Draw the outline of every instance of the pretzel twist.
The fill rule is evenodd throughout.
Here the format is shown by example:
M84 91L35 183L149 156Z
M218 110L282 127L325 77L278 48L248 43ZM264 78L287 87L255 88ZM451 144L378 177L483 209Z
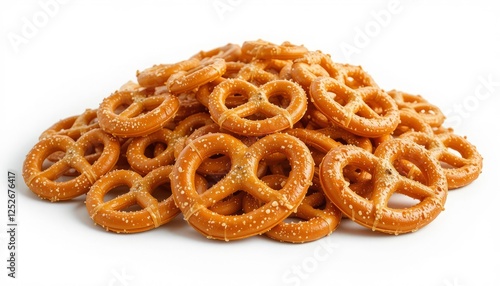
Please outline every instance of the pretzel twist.
M174 199L183 213L186 220L198 231L208 237L228 241L247 237L265 232L280 222L296 209L304 197L313 175L313 161L305 145L293 136L278 133L266 136L249 147L234 137L223 133L216 133L200 137L189 144L180 155L171 176ZM193 178L199 165L207 158L215 154L224 154L230 157L232 165L230 170L223 178L201 195L197 194L194 190ZM278 192L268 186L257 177L257 171L259 163L265 156L277 152L286 154L292 169L286 184ZM208 209L211 205L238 191L245 191L265 203L262 207L251 212L239 215L226 216L215 213Z
M320 176L321 184L326 195L345 215L362 225L377 231L393 234L405 233L415 231L430 223L443 210L447 195L447 182L444 173L436 159L430 155L424 148L408 140L394 139L381 144L373 154L354 146L343 146L332 150L325 157L320 167ZM348 182L343 176L343 169L347 166L354 166L372 174L373 188L367 196L361 196L352 190ZM393 162L404 159L411 162L424 173L425 180L421 182L413 180L398 173ZM395 193L400 193L420 201L415 205L403 208L389 206L389 199Z
M380 89L367 87L360 89L354 90L332 78L326 77L319 77L312 82L310 94L314 104L328 119L342 127L357 135L368 137L378 137L392 132L396 127L399 122L399 111L393 99Z
M235 133L248 136L262 136L289 128L293 128L293 126L305 113L307 106L307 98L303 89L295 83L284 80L278 80L269 82L259 87L245 81L238 79L228 79L216 86L210 95L209 102L209 109L214 121L224 128ZM248 98L248 102L234 108L230 109L225 105L225 100L229 95L242 94ZM278 95L282 96L289 100L289 105L285 108L271 103L270 98ZM244 118L257 113L262 113L268 117L260 120L253 120Z
M98 121L100 126L103 130L116 136L125 137L137 137L147 135L161 129L176 113L179 108L179 100L167 93L153 96L145 96L137 92L118 91L103 100L98 109L97 114ZM125 104L126 108L117 115L116 111Z
M482 170L482 157L478 152L476 147L463 137L452 133L436 135L428 134L420 132L410 132L402 135L401 138L414 142L422 146L431 153L431 155L441 162L444 167L443 170L447 180L449 190L456 189L468 185L478 178ZM412 164L403 164L399 171L406 173L408 177L414 178L419 181L425 180L424 174Z
M23 176L26 183L29 188L40 197L51 201L68 200L81 195L87 192L95 181L114 167L119 158L120 150L120 145L117 139L99 129L94 129L84 134L76 141L67 136L57 135L46 137L39 141L30 151L27 155L23 167ZM85 154L87 150L95 146L103 146L99 158L90 164L85 158ZM53 153L59 151L63 151L65 156L45 169L44 167L45 160ZM70 169L75 169L79 175L66 181L58 181L58 179Z

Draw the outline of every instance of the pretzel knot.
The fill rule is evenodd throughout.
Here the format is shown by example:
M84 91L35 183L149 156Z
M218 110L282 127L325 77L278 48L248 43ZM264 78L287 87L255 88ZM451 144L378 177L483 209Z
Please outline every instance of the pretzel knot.
M118 160L120 153L120 144L115 138L99 129L94 129L84 134L76 141L67 136L59 135L48 136L42 139L30 150L25 159L23 169L23 176L28 187L40 197L51 201L66 200L74 198L87 192L95 181L112 169ZM102 150L100 156L91 164L85 158L87 150L102 146ZM58 161L45 168L46 159L52 154L59 151L65 152ZM73 168L78 175L68 180L57 180L66 173Z
M449 190L459 188L469 184L479 177L482 169L482 157L479 153L474 145L473 145L463 137L452 133L440 134L436 136L420 132L410 132L402 135L401 138L412 141L426 148L438 161L442 162L444 173L446 176ZM418 168L407 162L403 162L399 171L406 173L408 177L412 177L420 181L424 180L424 176Z
M394 139L381 144L373 154L354 146L344 146L331 150L325 157L320 167L320 176L321 184L326 195L346 216L366 227L379 231L392 234L405 233L415 231L431 222L443 210L447 194L447 182L444 173L437 160L431 156L424 148L408 140ZM343 175L343 170L349 166L353 166L367 172L372 175L373 189L362 196L353 191L348 181ZM398 160L408 160L423 173L424 178L422 182L413 180L398 173L393 163ZM388 201L394 193L399 193L419 201L416 205L399 208Z
M278 133L264 137L248 147L233 136L223 133L206 134L198 138L185 147L175 164L174 170L171 175L173 196L176 203L183 213L185 218L194 228L207 237L226 241L240 239L265 232L279 223L295 211L304 197L311 182L314 171L314 162L306 146L298 139L290 135ZM232 165L230 171L219 181L200 195L195 191L194 176L199 165L207 158L216 154L222 154L229 157ZM257 177L258 164L264 157L274 153L284 153L292 166L287 181L280 190L274 190ZM238 191L243 191L263 202L263 206L248 213L232 215L222 215L210 210L211 206Z
M292 128L294 124L300 120L305 113L307 106L307 98L303 89L297 84L293 82L285 80L277 80L268 82L259 87L240 79L227 79L215 87L209 98L209 110L215 122L225 129L241 135L250 136L261 136L280 131L288 128ZM225 106L225 99L231 95L240 94L249 99L248 102L231 109ZM271 103L269 98L282 95L289 103L285 108ZM257 120L253 120L245 117L258 114L266 116L266 118Z
M390 133L396 128L399 121L399 112L396 104L392 98L383 91L378 88L368 87L360 88L355 90L340 82L332 78L326 77L318 77L311 83L310 92L311 99L315 106L330 120L345 129L357 135L368 137L377 137Z
M140 232L159 227L173 219L180 212L170 194L169 190L161 187L165 185L168 187L170 182L169 176L172 170L172 165L157 168L144 177L133 171L129 170L117 170L110 172L101 178L95 183L87 194L86 205L89 214L92 219L107 230L115 232L133 233ZM128 187L129 191L105 202L104 200L105 195L112 190L121 187ZM161 196L165 198L160 201L154 196L156 192L164 192L166 195ZM126 209L138 204L140 208L127 211Z
M167 93L151 96L145 96L138 92L118 91L103 100L98 109L97 114L98 121L100 126L103 130L116 136L127 137L137 137L149 134L162 128L170 119L174 117L179 107L179 100L175 97ZM125 107L124 111L119 109Z

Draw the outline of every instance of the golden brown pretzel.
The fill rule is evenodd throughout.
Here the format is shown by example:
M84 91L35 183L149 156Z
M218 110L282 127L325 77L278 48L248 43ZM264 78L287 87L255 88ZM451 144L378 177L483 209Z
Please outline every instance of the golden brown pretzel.
M197 59L201 61L202 60L210 59L215 58L221 58L228 62L239 61L241 54L241 48L238 44L228 43L228 44L206 51L201 51L193 56L191 57Z
M263 233L273 227L292 213L298 206L304 197L313 176L313 161L306 146L298 139L290 135L278 133L266 136L249 147L234 137L223 133L215 133L200 137L186 146L176 162L172 176L172 190L176 203L183 213L186 220L198 231L208 237L221 240L235 240ZM223 154L230 157L232 165L230 170L223 178L201 195L194 190L194 178L197 169L203 160L215 154ZM292 169L287 181L279 191L273 190L258 178L256 173L260 162L265 156L277 152L286 154ZM226 216L218 214L207 209L217 202L238 191L246 192L265 203L262 207L251 212L239 215Z
M296 218L301 221L295 222L289 222L283 221L265 233L266 236L282 242L301 243L317 240L331 234L337 227L341 221L342 215L339 209L326 199L323 193L318 179L314 176L313 183L309 188L309 191L297 209L297 212L290 215L290 218ZM286 183L287 177L282 175L268 175L260 178L272 188L278 190ZM260 203L254 198L247 194L243 200L243 208L245 212L250 212L260 207Z
M137 137L150 134L162 128L168 121L174 117L179 107L179 100L175 97L167 93L151 96L145 96L138 92L118 91L103 100L98 109L97 116L99 124L103 130L116 136L125 137ZM125 109L118 114L117 111L125 105Z
M307 98L305 92L298 84L284 80L278 80L269 82L259 87L240 79L228 79L216 86L210 95L209 102L209 110L215 122L225 129L229 130L235 133L247 136L259 136L268 134L290 128L304 115L307 107ZM225 104L225 100L229 95L240 94L248 97L248 102L239 106L229 109ZM270 102L270 98L276 96L280 96L284 97L290 101L289 105L285 108L275 105ZM257 120L253 120L244 118L257 113L261 113L268 118Z
M242 53L241 59L246 62L248 62L257 59L270 59L291 60L301 58L309 51L303 46L294 45L289 42L284 42L280 45L274 44L273 43L261 40L255 41L248 41L244 42L241 49Z
M462 187L469 184L478 178L482 170L482 157L477 150L476 147L463 137L452 133L436 135L419 132L410 132L402 135L401 138L417 143L427 149L438 161L442 162L444 173L446 176L448 184L448 189L454 189ZM403 169L399 169L400 172L406 173L408 177L412 177L420 181L424 181L425 177L419 169L412 164L402 164Z
M136 75L139 85L143 87L154 87L163 86L172 75L178 72L183 71L189 70L199 65L200 60L196 58L192 58L190 59L173 64L165 64L155 65L142 71L141 72L137 71Z
M81 195L87 192L95 181L114 167L120 155L120 145L117 139L99 129L95 129L85 133L76 141L67 136L61 135L55 135L46 137L39 141L30 151L27 155L23 167L23 177L28 187L40 197L51 201L68 200ZM102 150L98 159L91 163L85 159L86 151L97 146L102 146ZM45 161L53 152L62 151L66 154L56 162L46 168L44 166ZM64 181L57 180L71 169L75 169L79 175L68 180Z
M226 71L226 63L224 59L220 58L212 58L212 59L201 61L199 65L191 69L184 71L180 71L174 74L167 80L166 85L169 91L174 94L179 94L185 92L191 91L203 85L213 81L221 77Z
M172 165L160 167L152 171L144 177L133 171L129 170L116 170L108 173L102 177L95 183L87 194L86 203L87 210L91 218L98 224L107 230L119 233L133 233L146 231L160 226L167 223L181 212L176 206L170 192L170 180L169 176L172 170ZM109 200L105 201L106 194L120 187L128 187L127 192ZM203 193L205 186L201 177L196 177L198 192ZM165 197L160 202L154 195L155 192L162 192L167 194L159 197ZM127 211L128 208L136 205L140 207L138 210ZM166 185L166 188L159 188Z
M93 129L99 128L99 125L97 121L97 109L86 109L82 114L66 118L59 121L47 129L40 135L39 139L49 136L56 135L63 135L68 136L75 140L76 140L83 134Z
M420 95L414 95L400 91L396 90L391 90L387 92L395 101L400 109L406 108L413 110L428 124L433 127L438 127L442 125L445 119L445 117L441 110L436 106L431 104Z
M332 150L325 157L320 167L320 176L321 184L326 195L343 213L354 221L373 230L394 234L405 233L415 231L431 222L443 210L447 195L447 182L444 173L437 160L430 155L424 148L408 140L393 139L382 143L373 154L354 146L343 146ZM343 170L348 166L353 166L373 175L373 189L369 194L368 198L358 194L353 191L343 175ZM393 165L398 160L408 160L423 172L425 178L425 182L419 182L400 175ZM395 193L403 194L419 201L416 205L401 208L389 205L389 199Z
M377 88L366 87L355 90L330 77L318 77L312 83L310 89L310 95L314 104L328 119L353 133L357 135L368 137L378 137L392 132L396 127L399 122L399 112L394 100L383 91Z

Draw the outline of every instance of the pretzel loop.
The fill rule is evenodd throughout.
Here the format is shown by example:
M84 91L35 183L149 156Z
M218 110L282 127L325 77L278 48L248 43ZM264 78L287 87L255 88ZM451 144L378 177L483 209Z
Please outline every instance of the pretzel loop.
M167 93L147 97L137 92L121 91L117 91L102 101L97 112L97 116L100 126L103 130L116 136L127 137L137 137L147 135L161 129L175 114L179 108L179 100ZM125 105L126 107L120 114L115 113L120 107Z
M292 82L284 80L278 80L269 82L259 87L242 80L236 79L228 79L215 87L209 98L209 110L215 122L225 129L241 135L252 136L258 136L265 135L292 127L304 115L307 105L307 99L304 90L299 86ZM242 94L248 97L248 102L229 110L225 105L225 100L229 95ZM269 102L269 98L279 95L286 97L290 101L286 109ZM259 112L268 117L260 120L253 120L244 118L255 114Z
M345 215L362 225L377 231L393 234L405 233L415 231L426 225L436 218L443 209L447 194L447 185L446 178L438 162L422 147L407 140L394 139L382 143L373 154L354 146L343 146L332 150L325 157L320 167L320 176L321 184L326 195ZM354 166L372 174L373 189L362 196L351 189L349 183L343 175L343 170L348 166ZM422 182L413 180L400 174L394 166L396 160L408 160L421 170L425 178ZM416 205L400 208L390 205L389 198L396 193L403 194L419 201Z
M35 193L42 198L54 201L71 199L87 192L93 183L100 177L112 169L118 160L120 152L120 143L113 137L99 129L95 129L83 134L76 142L69 137L61 135L55 135L43 138L31 149L27 156L23 166L23 176L29 188ZM98 159L91 164L85 159L85 154L88 149L93 146L100 146L104 146ZM45 169L43 167L46 159L52 154L59 151L65 152L61 159ZM71 169L75 169L79 175L66 181L56 180Z
M191 142L183 151L177 161L171 177L174 199L184 215L186 220L196 229L207 237L222 240L230 240L239 239L265 232L277 224L297 208L304 196L313 176L313 161L305 145L296 138L289 135L276 133L265 137L248 147L231 135L220 133L203 135ZM215 154L223 154L229 156L231 160L231 169L223 178L201 195L197 194L194 190L193 178L199 165L207 158ZM259 162L266 156L277 152L285 154L291 165L291 171L288 180L281 190L277 191L269 187L257 177ZM264 202L262 207L252 212L239 215L227 216L221 215L209 210L209 207L237 191L244 191Z
M354 90L332 78L326 77L317 77L311 84L311 90L310 94L317 109L321 111L328 119L357 135L369 137L376 137L391 133L396 127L399 122L399 113L396 105L393 99L380 89L367 87L362 89Z

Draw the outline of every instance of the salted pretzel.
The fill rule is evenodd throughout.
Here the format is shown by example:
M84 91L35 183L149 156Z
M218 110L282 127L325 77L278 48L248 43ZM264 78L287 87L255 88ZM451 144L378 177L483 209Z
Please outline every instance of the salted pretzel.
M181 210L185 218L195 229L209 238L224 240L235 240L263 233L276 225L292 213L299 205L306 193L313 176L313 161L306 146L299 140L291 135L276 133L264 137L249 147L231 135L220 133L215 133L200 137L192 142L185 148L176 162L171 178L173 195L177 205ZM223 154L230 157L232 165L230 171L219 181L201 195L197 194L194 188L193 178L200 163L214 154ZM272 189L259 179L256 174L259 163L265 156L276 152L285 153L292 167L287 181L279 191ZM208 209L211 205L238 191L244 191L263 202L263 206L251 212L239 215L226 216L215 213Z
M341 220L342 214L339 209L326 199L323 193L318 179L314 177L313 182L309 189L308 193L299 206L296 213L291 213L290 218L296 218L301 221L295 222L289 222L283 221L265 233L266 236L282 242L301 243L317 240L330 234L336 229ZM266 175L260 179L273 189L278 190L286 183L287 177L283 175ZM250 212L261 206L260 202L247 193L243 200L243 211Z
M400 109L408 109L413 110L428 124L433 127L439 127L444 123L445 117L441 110L436 106L430 103L421 96L419 95L414 95L404 92L397 90L391 90L387 92L395 101Z
M168 121L174 117L179 107L179 100L175 97L167 93L153 96L145 96L139 92L117 91L103 100L100 105L97 111L97 116L100 127L105 131L116 136L125 137L137 137L150 134L162 128ZM117 113L124 106L126 107L121 112Z
M320 110L328 119L342 127L357 135L368 137L378 137L392 132L396 127L399 122L399 111L393 99L383 91L377 88L367 87L355 90L330 77L318 77L311 83L310 92L311 99L318 110Z
M174 94L179 94L185 92L191 91L201 86L217 79L221 77L226 71L226 63L224 59L220 58L212 58L212 59L200 62L199 65L191 69L184 71L180 71L176 73L169 77L165 84L170 92Z
M417 143L427 149L443 166L443 170L447 180L449 190L459 188L469 184L478 178L482 169L482 157L478 152L476 147L463 137L452 133L436 135L420 132L410 132L402 135L401 138ZM425 177L420 170L413 165L414 164L402 164L398 170L405 173L409 177L414 178L419 181L424 181Z
M75 140L79 138L83 134L93 129L99 128L99 125L97 121L97 114L96 109L86 109L82 114L69 117L61 120L57 122L41 133L39 139L49 136L56 135L64 135L69 137Z
M206 51L201 51L193 56L191 57L197 59L201 61L203 60L217 58L221 58L228 62L234 62L239 61L241 54L241 48L239 44L228 43L228 44Z
M308 90L313 80L320 76L332 77L341 82L344 82L345 77L344 70L340 65L333 62L330 56L319 51L311 52L304 55L304 57L296 60L294 62L291 69L291 75L294 80L301 84L304 89Z
M120 153L120 145L117 139L101 130L102 129L94 129L83 134L79 139L75 141L68 136L58 135L49 136L42 139L29 151L24 162L23 169L23 177L28 187L40 197L51 201L68 200L86 193L95 182L103 175L113 168L118 160ZM96 146L102 146L102 150L98 159L91 164L85 159L86 151ZM47 167L43 166L46 160L53 152L62 151L66 153L60 160ZM75 169L80 175L62 181L57 180L70 169Z
M279 45L269 42L261 40L255 41L248 41L244 42L241 48L242 55L241 56L241 60L247 62L257 59L269 59L290 60L297 59L302 57L309 51L304 46L300 46L292 44L286 41Z
M408 140L393 139L380 145L373 154L354 146L342 146L332 150L325 157L320 167L320 176L321 184L326 195L343 213L354 221L373 230L393 234L412 232L423 227L435 219L439 213L443 210L447 195L447 182L444 173L437 160L433 157L422 147ZM351 189L349 184L343 176L343 169L348 166L354 166L372 174L373 188L367 198L358 194ZM393 164L398 160L408 160L423 172L425 180L420 182L399 174ZM389 205L389 199L395 193L403 194L419 201L416 205L400 208Z
M375 81L361 66L352 65L348 64L339 64L340 68L342 69L342 73L344 77L344 81L343 81L345 85L352 89L358 89L362 88L367 87L379 88L378 84Z
M86 204L87 211L94 222L100 225L107 230L119 233L134 233L146 231L158 227L167 223L181 212L176 206L170 191L170 175L174 166L170 165L160 167L152 171L143 177L137 173L131 170L117 170L109 172L98 180L87 193ZM128 191L114 198L105 201L105 197L109 192L122 187L127 187ZM201 176L196 176L196 188L199 193L203 193L206 188L206 183ZM138 209L126 210L136 205L140 206Z
M142 71L137 71L136 74L137 80L140 86L145 87L154 87L163 86L172 75L178 72L192 69L196 67L200 64L200 60L194 57L174 64L165 64L155 65Z
M183 142L193 131L202 126L209 125L214 123L210 118L209 113L197 113L186 118L177 125L173 131L165 128L163 128L147 136L134 138L129 144L126 155L130 165L134 170L142 175L146 174L159 167L169 165L174 163L176 156L180 151L178 145L184 145ZM148 147L157 143L164 144L166 148L154 152L153 156L149 156L146 151Z
M228 79L216 86L210 95L209 102L209 110L214 121L222 127L235 133L247 136L259 136L268 134L290 128L304 115L307 107L307 98L303 89L297 84L290 81L282 80L271 81L259 87L240 79ZM225 100L229 95L242 94L248 97L248 102L234 108L230 109L225 105ZM270 98L275 96L282 96L289 100L289 105L285 108L275 105L270 102ZM268 118L257 120L253 120L244 118L257 113L263 113Z

